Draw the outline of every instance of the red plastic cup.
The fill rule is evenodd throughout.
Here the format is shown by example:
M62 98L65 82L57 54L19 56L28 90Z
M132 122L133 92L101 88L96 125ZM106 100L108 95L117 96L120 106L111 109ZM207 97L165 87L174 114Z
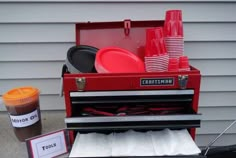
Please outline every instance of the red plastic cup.
M179 66L180 70L186 70L186 71L190 70L189 61L187 56L182 56L180 57L179 58Z
M188 57L186 56L182 56L179 58L180 62L188 62Z
M156 28L149 28L147 29L146 30L146 46L148 43L149 45L151 41L156 38L155 29Z
M170 58L169 61L168 67L168 71L178 71L179 70L179 66L178 59L176 58Z
M160 72L167 71L169 58L165 44L164 37L163 28L161 27L158 27L154 28L146 29L146 45L145 62L145 68L147 72Z
M155 28L147 28L146 31L146 41L151 41L151 40L156 38Z
M145 57L149 57L153 56L153 54L151 50L150 51L150 46L149 49L147 45L145 49Z
M163 38L159 38L161 39L155 39L154 42L156 50L158 55L163 54L167 54L167 51L165 43Z
M183 30L182 15L182 11L180 10L170 10L166 11L166 12L164 28L164 31L165 37L183 37Z
M164 30L165 37L171 37L175 38L173 37L179 37L177 38L182 37L183 37L183 26L182 21L167 21L166 23L165 21Z
M166 55L161 55L153 57L145 57L145 68L147 72L162 72L167 71L168 67L168 60L169 62L168 57L169 59L168 54L164 54Z
M157 56L154 56L148 57L147 56L144 58L145 62L145 68L146 72L156 72L156 67L158 66L154 65L157 63Z
M157 38L156 37L155 30L155 28L150 28L146 29L146 43L145 52L145 56L148 56L149 57L154 55L154 49L156 48L153 48L153 39Z
M183 28L183 24L182 20L180 21L178 21L177 26L178 24L177 28L178 26L178 35L182 37L184 36Z
M146 29L146 45L145 56L150 57L154 55L166 54L167 52L165 45L163 29L163 27L158 27L154 28L150 28Z
M154 38L159 39L165 38L164 37L163 27L157 27L155 29L155 33L156 37Z
M165 21L164 26L164 36L166 37L170 37L171 35L171 23L167 21Z
M180 10L170 10L166 11L165 21L166 20L167 21L171 20L175 20L182 21L182 11Z

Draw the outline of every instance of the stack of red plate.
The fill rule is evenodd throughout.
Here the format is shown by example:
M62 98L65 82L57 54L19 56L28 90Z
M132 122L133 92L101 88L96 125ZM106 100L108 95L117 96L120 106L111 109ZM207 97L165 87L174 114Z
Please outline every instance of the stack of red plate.
M181 56L183 56L184 50L184 45L183 30L182 15L182 11L180 10L170 10L166 12L166 14L164 28L165 40L167 51L169 55L170 58L178 58Z
M119 48L115 47L107 47L99 50L96 55L95 63L95 67L98 73L130 73L145 72L145 67L143 62L139 57L132 53L124 49Z
M163 29L162 27L159 27L155 28L151 28L146 30L146 43L145 62L145 67L147 72L160 72L167 71L168 67L168 63L169 57L167 53L164 40Z

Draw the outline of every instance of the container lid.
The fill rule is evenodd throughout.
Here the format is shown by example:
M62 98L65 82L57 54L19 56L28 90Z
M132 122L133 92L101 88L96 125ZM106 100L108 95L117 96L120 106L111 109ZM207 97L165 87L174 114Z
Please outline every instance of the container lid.
M38 89L33 87L28 86L26 87L21 87L15 88L10 90L4 94L3 95L3 100L4 104L8 106L12 106L23 105L31 102L37 100L39 95L39 91Z
M95 57L98 50L97 48L90 46L84 45L80 45L78 46L74 46L69 49L67 53L66 65L70 73L83 73L96 72L96 70L94 66Z
M120 73L130 73L141 72L145 72L145 67L143 61L138 57L132 53L124 49L119 48L115 47L105 47L107 48L100 49L96 55L95 66L98 72Z
M133 53L139 57L140 59L144 60L145 52L146 30L146 29L160 26L164 26L164 22L163 20L159 20L155 21L156 20L144 21L137 21L126 20L122 21L102 22L87 22L77 23L76 26L76 44L79 45L88 45L93 46L99 49L105 48L106 47L115 46L129 51Z

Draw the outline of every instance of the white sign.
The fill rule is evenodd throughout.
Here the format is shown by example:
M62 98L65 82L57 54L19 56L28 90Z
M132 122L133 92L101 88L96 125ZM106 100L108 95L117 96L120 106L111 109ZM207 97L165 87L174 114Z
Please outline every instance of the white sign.
M38 158L49 158L64 154L68 152L65 136L65 132L66 131L62 130L52 133L51 133L34 138L30 140L27 140L28 149L29 153L29 157Z
M27 114L14 116L15 115L11 115L9 114L11 121L13 127L26 127L31 125L37 122L38 120L39 122L39 113L37 108L36 110L35 110L32 112Z

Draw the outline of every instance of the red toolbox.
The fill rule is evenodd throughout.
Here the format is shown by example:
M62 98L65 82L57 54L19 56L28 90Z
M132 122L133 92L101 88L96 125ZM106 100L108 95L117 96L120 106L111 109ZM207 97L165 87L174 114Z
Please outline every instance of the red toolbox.
M195 128L200 127L200 114L198 114L198 107L200 83L200 71L191 66L191 70L183 72L138 73L92 73L70 74L64 68L63 75L63 84L66 112L66 116L65 121L67 129L70 130L70 137L72 144L77 132L93 132L116 131L122 131L131 129L138 130L158 130L166 128L175 129L187 128L194 140L195 136ZM120 22L96 22L80 23L76 24L76 45L88 45L100 48L108 46L117 46L133 52L143 59L144 55L145 39L145 29L151 27L163 26L164 21L134 21L127 20ZM106 110L110 113L102 115L87 115L85 109L89 110L96 113L97 111L92 111L95 108ZM138 114L126 112L127 108L141 108L144 112L147 108L153 112L150 112ZM119 113L120 108L125 110Z

